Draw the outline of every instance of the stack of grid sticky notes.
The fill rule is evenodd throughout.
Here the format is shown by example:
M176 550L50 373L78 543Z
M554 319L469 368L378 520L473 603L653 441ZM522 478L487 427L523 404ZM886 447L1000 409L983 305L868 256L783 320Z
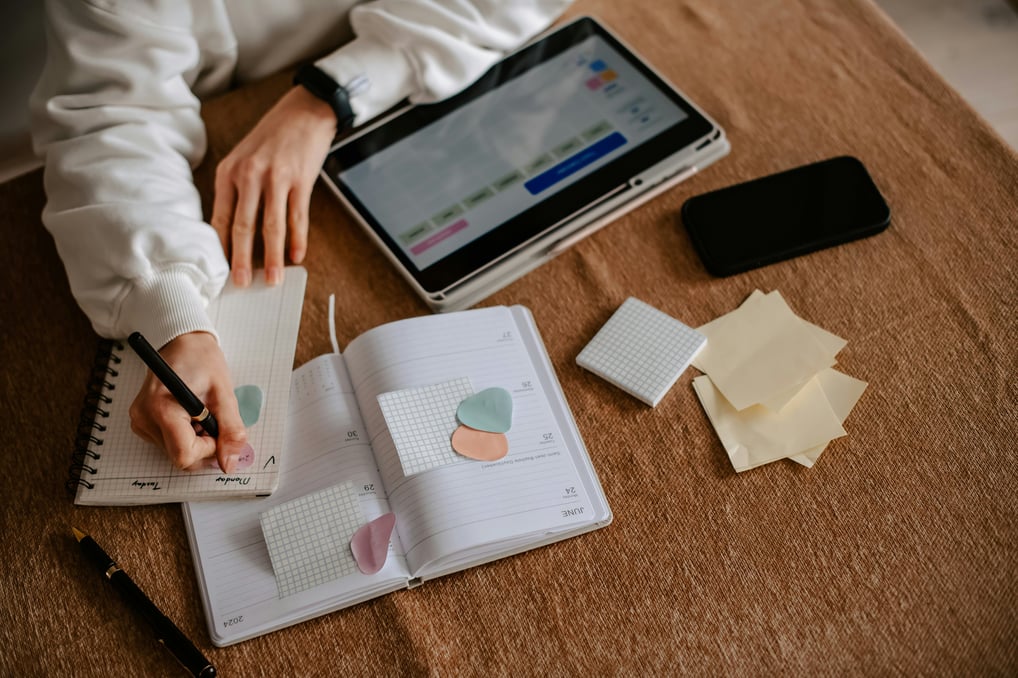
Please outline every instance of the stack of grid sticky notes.
M656 406L707 342L703 335L661 311L633 297L628 297L576 358L577 363L652 407Z
M707 344L691 364L706 374L693 380L693 386L736 471L743 471L787 457L808 467L813 465L829 442L846 434L843 423L866 387L866 383L832 369L838 352L846 345L846 341L796 316L776 290L767 294L756 290L739 308L699 328L699 332L707 337Z

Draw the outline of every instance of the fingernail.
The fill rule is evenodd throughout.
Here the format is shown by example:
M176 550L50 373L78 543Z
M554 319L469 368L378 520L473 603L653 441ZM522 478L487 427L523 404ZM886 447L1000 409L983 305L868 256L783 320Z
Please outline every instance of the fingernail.
M245 287L249 285L251 281L251 272L249 269L239 268L234 270L233 279L236 286Z
M269 286L276 285L282 282L283 276L283 270L279 267L271 267L266 270L266 281Z
M239 453L232 453L227 456L225 460L225 464L224 473L232 473L237 465L240 457Z

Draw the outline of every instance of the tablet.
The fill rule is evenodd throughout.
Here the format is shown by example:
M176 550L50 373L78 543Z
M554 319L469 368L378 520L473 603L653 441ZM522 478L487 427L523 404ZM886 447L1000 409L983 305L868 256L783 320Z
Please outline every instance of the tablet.
M462 92L440 103L406 107L348 138L331 150L321 172L325 181L433 310L455 310L468 307L554 256L580 238L726 154L729 146L722 129L593 18L585 17L568 24L505 58Z

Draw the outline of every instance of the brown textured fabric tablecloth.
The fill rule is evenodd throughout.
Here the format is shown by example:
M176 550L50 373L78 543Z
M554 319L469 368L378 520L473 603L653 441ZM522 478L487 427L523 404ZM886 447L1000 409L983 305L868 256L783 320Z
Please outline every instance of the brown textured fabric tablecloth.
M518 675L860 673L1014 674L1018 670L1017 475L1018 158L928 66L880 11L862 0L580 2L571 12L596 14L714 117L729 133L733 153L701 174L655 199L484 302L531 307L614 511L615 522L605 529L464 572L221 650L209 644L179 507L77 508L63 487L95 337L71 297L54 245L38 220L44 201L40 172L0 186L5 245L2 250L3 473L0 675L166 675L177 667L85 562L68 530L71 524L93 533L220 669L220 675ZM695 327L735 307L755 288L780 291L799 315L849 340L838 361L843 371L870 384L846 423L849 436L834 442L811 470L784 461L736 475L696 399L687 372L656 408L649 408L575 365L575 356L626 296L635 296ZM676 213L692 194L841 153L864 160L894 211L890 228L881 235L727 279L714 279L700 265ZM337 294L340 343L382 322L428 312L323 186L313 198L308 287L296 363L328 351L327 296ZM196 175L208 199L214 164L288 85L285 74L206 105L211 154Z

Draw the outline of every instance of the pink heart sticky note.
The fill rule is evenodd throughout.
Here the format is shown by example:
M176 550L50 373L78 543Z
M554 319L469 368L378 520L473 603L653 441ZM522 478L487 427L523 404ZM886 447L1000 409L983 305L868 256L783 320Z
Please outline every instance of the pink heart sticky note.
M453 449L461 455L480 461L493 461L503 458L508 453L508 439L504 433L494 433L478 430L462 425L452 434L451 442Z
M240 449L238 458L233 470L235 472L248 468L255 462L255 453L253 447L247 443ZM210 457L203 460L190 469L197 469L206 468L210 469L221 470L221 468L216 457Z
M387 558L389 542L395 525L395 514L390 512L383 515L362 526L354 533L350 544L354 557L361 572L368 575L378 572L383 566Z
M241 451L236 465L235 470L245 469L251 466L255 460L255 455L253 447L249 444L245 444Z

